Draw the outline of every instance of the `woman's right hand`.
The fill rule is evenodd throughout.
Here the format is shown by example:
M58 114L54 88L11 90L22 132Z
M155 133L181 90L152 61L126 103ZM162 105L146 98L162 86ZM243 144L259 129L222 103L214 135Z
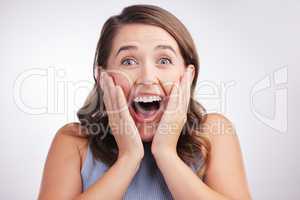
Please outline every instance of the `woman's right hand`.
M137 128L134 121L129 112L126 99L121 86L115 84L111 76L105 71L101 71L100 78L100 86L104 92L103 98L109 120L109 125L112 131L112 133L117 143L119 151L118 157L126 155L131 157L134 156L138 159L142 159L144 155L144 149L142 141Z

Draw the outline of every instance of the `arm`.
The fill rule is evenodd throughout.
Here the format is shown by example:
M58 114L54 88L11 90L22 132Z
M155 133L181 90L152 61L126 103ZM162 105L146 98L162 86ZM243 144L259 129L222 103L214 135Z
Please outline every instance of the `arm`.
M195 174L193 172L175 153L171 152L160 153L160 156L156 156L156 161L162 173L170 191L175 199L186 199L197 200L195 199L204 200L208 199L211 200L228 200L230 199L213 190L203 183L199 177Z
M47 158L44 169L40 191L38 199L41 200L55 199L59 200L78 199L121 199L131 181L139 166L140 159L127 154L122 154L110 169L86 191L82 194L82 182L80 173L81 167L81 159L80 152L83 147L87 145L87 139L77 136L73 133L70 133L69 128L61 128L56 135L51 145Z
M212 149L210 157L211 157L206 174L206 179L205 183L179 158L176 152L163 150L158 151L154 154L157 164L161 171L172 194L175 199L225 200L250 200L251 198L248 188L245 174L243 164L241 152L237 136L231 123L226 119L220 115L216 114L209 114L207 121L204 125L207 130L211 144Z

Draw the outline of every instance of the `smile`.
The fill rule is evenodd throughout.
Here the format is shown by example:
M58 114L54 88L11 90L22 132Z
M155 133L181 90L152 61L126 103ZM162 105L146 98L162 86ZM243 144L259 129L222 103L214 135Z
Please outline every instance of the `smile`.
M151 122L156 121L163 112L165 105L165 97L160 95L150 94L143 94L132 99L129 108L129 110L135 121L140 123Z

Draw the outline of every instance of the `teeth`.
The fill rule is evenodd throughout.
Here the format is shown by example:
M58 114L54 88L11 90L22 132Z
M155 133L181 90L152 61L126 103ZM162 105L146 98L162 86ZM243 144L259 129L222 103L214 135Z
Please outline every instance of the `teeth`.
M134 98L134 102L150 102L157 101L161 101L161 97L159 96L142 96L144 97L139 96Z

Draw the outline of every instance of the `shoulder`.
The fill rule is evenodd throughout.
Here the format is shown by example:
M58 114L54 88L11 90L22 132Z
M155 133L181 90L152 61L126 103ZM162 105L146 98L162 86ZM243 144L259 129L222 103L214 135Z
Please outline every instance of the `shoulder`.
M70 122L72 123L68 123L59 128L57 132L59 134L67 135L69 136L81 138L86 138L86 137L81 130L81 127L79 123L77 122Z
M77 122L71 122L73 123L68 123L59 128L54 137L53 142L54 143L57 145L64 146L65 148L69 148L76 149L78 152L81 158L84 156L86 148L88 144L88 139L86 135L85 136L81 130L81 127L79 123Z
M232 155L234 153L238 154L241 153L239 141L238 136L233 123L225 116L223 114L217 113L210 113L206 115L202 124L202 134L204 134L208 139L210 143L210 150L211 150L210 154L211 158L210 161L213 161L220 156L221 159L225 158L225 154ZM224 163L224 160L220 161ZM217 163L220 164L222 163Z
M236 136L236 132L234 124L227 117L222 114L218 113L210 113L205 115L201 127L202 125L202 132L204 132L208 137L211 140L219 136Z
M54 137L50 146L47 157L44 167L42 180L40 188L39 199L70 199L80 192L82 187L81 182L80 172L82 164L83 156L85 156L87 148L87 138L80 134L80 127L79 123L69 123L59 128Z
M87 136L82 132L80 124L77 122L70 122L72 123L68 123L59 128L57 132L56 133L55 137L59 137L68 138L72 139L77 144L83 143L87 141Z
M210 143L211 148L210 150L207 169L206 174L206 178L205 183L212 188L217 191L230 197L238 199L251 199L247 181L242 152L237 134L235 128L233 124L228 118L221 114L217 113L211 113L206 115L203 121L203 133L208 136ZM228 182L232 183L228 186Z
M67 142L68 145L78 147L80 150L83 146L87 145L88 139L86 135L81 131L81 127L79 123L77 122L71 122L73 123L68 123L59 128L56 133L54 137L54 141L61 142Z

